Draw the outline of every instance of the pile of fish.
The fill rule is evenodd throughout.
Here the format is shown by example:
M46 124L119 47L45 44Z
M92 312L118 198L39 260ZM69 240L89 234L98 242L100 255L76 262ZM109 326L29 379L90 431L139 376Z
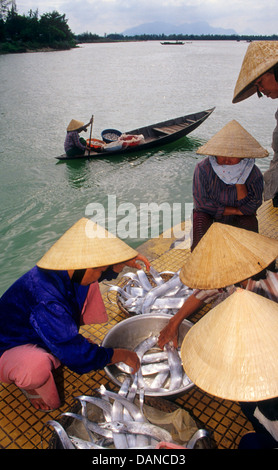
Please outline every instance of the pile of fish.
M151 266L149 273L151 277L149 278L147 274L142 269L134 273L129 272L122 275L128 279L123 287L117 286L111 286L109 290L118 292L118 299L121 303L124 309L130 313L137 315L140 314L163 313L174 315L180 309L187 297L191 295L193 291L182 283L179 277L179 271L175 272L166 271L159 273ZM167 274L171 276L170 279L165 281L162 274Z
M149 334L151 335L139 343L134 349L138 356L141 364L139 370L136 374L138 378L138 391L144 390L144 393L149 394L158 394L162 396L170 391L176 393L192 383L183 370L180 354L180 348L176 349L171 342L166 344L163 351L157 347L158 335ZM119 370L126 374L131 374L132 372L129 366L123 363L115 364Z
M66 412L61 415L69 417L80 422L84 428L87 437L75 435L69 430L75 428L71 426L66 429L56 420L49 420L46 424L53 427L60 440L62 449L156 449L159 443L167 443L174 444L171 433L162 427L152 424L146 417L140 405L138 406L134 401L137 391L136 377L132 384L128 377L123 383L118 393L113 392L108 390L102 385L97 391L101 397L83 395L77 397L81 405L81 413ZM101 422L96 422L88 416L87 404L93 405L101 410L103 418ZM200 439L208 436L207 430L199 429L192 437L186 445L186 448L194 448L196 441Z

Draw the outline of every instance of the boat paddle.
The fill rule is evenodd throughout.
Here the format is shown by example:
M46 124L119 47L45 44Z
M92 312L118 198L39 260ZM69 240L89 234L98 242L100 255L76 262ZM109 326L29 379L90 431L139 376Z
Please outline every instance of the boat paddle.
M92 129L94 117L94 115L92 115L91 120L90 132L89 143L89 147L88 156L90 156L90 152L91 148L90 145L91 145Z

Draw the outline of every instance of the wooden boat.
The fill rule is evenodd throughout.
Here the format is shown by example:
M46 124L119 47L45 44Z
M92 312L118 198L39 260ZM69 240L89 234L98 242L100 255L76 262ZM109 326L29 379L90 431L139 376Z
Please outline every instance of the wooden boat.
M161 42L161 45L184 45L184 42L180 41L164 41L166 42Z
M86 159L98 157L105 157L119 154L123 155L144 150L150 149L168 144L176 141L187 135L198 127L203 122L208 118L215 108L212 108L207 110L172 119L125 132L125 135L129 136L141 136L142 138L137 145L128 145L123 148L115 149L111 150L107 144L107 148L103 147L102 151L91 150L83 155L69 156L64 154L54 158L59 160Z

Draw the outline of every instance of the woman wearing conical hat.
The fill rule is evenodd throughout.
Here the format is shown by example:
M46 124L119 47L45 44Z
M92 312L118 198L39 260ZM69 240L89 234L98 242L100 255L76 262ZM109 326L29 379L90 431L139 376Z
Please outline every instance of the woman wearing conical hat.
M257 92L260 98L262 94L274 100L278 98L278 41L254 41L249 45L243 60L240 72L234 90L233 103L237 103L251 96ZM265 187L264 188L264 199L268 200L272 199L274 207L278 207L278 109L275 115L277 125L273 133L272 146L274 153L273 159L270 164L270 168L264 174Z
M189 331L184 338L181 347L181 356L184 370L192 382L203 391L220 398L239 402L242 410L253 425L254 431L245 435L239 443L239 449L263 449L278 448L278 395L277 391L278 373L277 351L278 347L278 304L255 293L238 288L234 293L200 319Z
M255 212L262 203L263 185L263 175L255 163L255 159L267 157L268 153L237 121L233 120L227 124L204 145L198 149L196 153L208 156L198 163L194 171L193 182L193 239L191 249L192 251L214 221L220 222L258 232L258 224Z
M141 260L149 270L148 260L121 240L87 218L82 218L69 229L44 255L37 265L15 282L3 295L0 300L0 381L8 383L15 383L23 392L35 408L42 410L54 409L60 406L60 400L51 370L63 364L76 373L81 374L103 368L109 363L126 362L136 372L139 366L139 360L135 352L122 349L104 348L96 345L79 333L80 324L105 323L108 318L98 285L101 280L115 278L125 265L133 267L141 267L136 263Z
M92 122L92 118L87 125L83 122L73 119L72 119L69 124L67 128L67 132L64 144L65 151L68 156L83 155L88 147L85 139L78 134L83 131L87 132L87 128Z
M170 341L177 345L178 330L181 322L207 304L220 303L235 291L236 285L268 298L274 302L278 302L278 274L275 269L275 261L278 256L278 240L271 238L246 230L220 223L214 223L208 230L181 269L180 278L183 283L193 290L192 294L186 299L182 307L169 321L165 328L161 331L158 343L161 348Z

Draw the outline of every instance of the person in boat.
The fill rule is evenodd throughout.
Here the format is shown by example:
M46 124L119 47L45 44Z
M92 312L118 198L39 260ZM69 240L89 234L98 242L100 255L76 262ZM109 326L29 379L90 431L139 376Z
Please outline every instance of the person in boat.
M227 124L204 145L197 150L197 154L208 156L196 165L193 177L193 218L192 243L191 250L193 251L200 240L214 221L220 222L258 232L258 224L256 213L258 207L262 204L263 186L263 176L254 159L268 156L268 151L263 148L237 121L233 120Z
M87 129L92 122L92 118L88 124L84 124L84 122L72 119L69 124L67 128L67 132L66 137L64 144L64 148L67 156L84 155L86 149L88 149L86 140L78 134L83 131L87 132Z
M249 45L243 60L240 72L234 90L233 103L237 103L242 101L256 93L260 96L264 95L272 99L278 99L278 41L254 41ZM272 147L274 154L268 170L264 174L264 200L273 200L273 207L278 207L278 110L276 110L275 117L277 124L273 132L272 141Z
M147 259L121 240L87 218L82 218L77 222L50 248L36 265L16 281L3 295L0 300L0 380L5 383L13 383L20 388L35 408L43 410L56 409L61 403L52 371L61 365L65 365L75 373L82 374L95 370L102 369L108 364L122 361L132 367L134 373L138 370L140 363L135 352L124 349L105 348L97 345L79 333L79 327L84 324L95 324L107 322L108 318L98 283L104 279L113 280L125 266L140 268L140 260L149 269L150 265Z
M188 260L183 266L180 273L180 278L183 283L193 290L192 294L185 300L184 304L161 331L158 340L158 345L162 350L166 343L172 341L177 347L179 327L182 321L206 305L213 303L213 307L232 294L238 286L261 295L278 303L278 274L275 267L275 261L278 256L278 240L267 237L254 232L220 223L214 223L209 229L190 256Z

